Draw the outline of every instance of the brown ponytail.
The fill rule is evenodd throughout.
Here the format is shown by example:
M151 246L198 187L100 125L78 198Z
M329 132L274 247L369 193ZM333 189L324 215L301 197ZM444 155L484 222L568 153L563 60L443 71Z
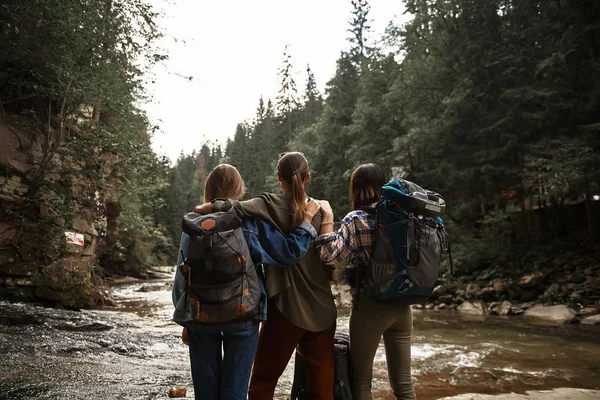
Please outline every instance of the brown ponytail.
M304 184L308 182L310 178L308 162L302 153L296 152L283 153L280 157L277 166L278 176L290 185L290 192L292 199L291 207L292 211L293 224L298 225L302 222L304 215L303 207L306 200L306 194L304 190Z

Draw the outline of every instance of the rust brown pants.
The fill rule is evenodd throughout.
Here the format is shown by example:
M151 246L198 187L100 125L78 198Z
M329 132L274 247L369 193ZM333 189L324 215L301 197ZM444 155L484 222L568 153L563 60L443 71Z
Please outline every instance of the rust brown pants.
M334 344L335 324L329 330L318 332L311 332L294 325L279 311L275 305L268 302L268 320L263 323L259 336L258 348L252 372L249 389L248 400L272 400L278 380L285 369L297 344L305 356L308 385L307 390L310 400L333 400L334 364L333 348Z

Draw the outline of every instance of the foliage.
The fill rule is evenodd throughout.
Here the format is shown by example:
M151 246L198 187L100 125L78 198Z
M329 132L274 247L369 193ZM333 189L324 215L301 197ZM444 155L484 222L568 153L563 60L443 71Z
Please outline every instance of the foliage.
M369 3L365 0L353 0L348 50L340 52L335 75L327 82L324 101L318 100L318 114L311 105L311 95L282 118L257 118L255 123L239 125L235 138L228 143L227 159L240 168L251 195L276 187L273 178L275 153L287 149L303 151L311 163L312 179L308 192L313 196L330 200L338 216L350 211L347 193L351 171L360 163L377 162L391 175L405 177L443 194L447 201L447 217L459 267L464 273L523 258L537 247L557 239L543 232L544 216L539 227L528 226L521 211L535 207L566 207L572 198L586 199L587 244L593 244L598 233L594 228L596 219L589 203L600 188L600 114L596 113L600 105L600 5L593 1L485 0L403 1L412 19L402 25L393 21L376 47L369 32ZM307 94L315 87L308 72ZM262 130L267 119L269 130Z
M136 269L165 258L161 254L150 256L155 248L164 247L166 238L154 218L154 209L163 201L157 196L165 183L164 163L150 149L150 139L153 129L136 105L146 99L143 78L149 66L166 58L154 44L163 34L155 23L157 14L145 0L63 0L59 1L37 0L26 2L7 0L0 5L0 97L2 121L10 127L14 120L10 115L21 114L27 118L29 126L24 130L33 135L32 144L21 143L19 150L27 154L34 169L25 177L29 190L24 196L25 201L11 210L12 218L18 217L22 222L21 234L15 246L21 249L32 247L29 252L39 261L58 258L64 246L63 226L69 226L76 217L92 225L107 216L106 204L116 205L118 221L109 221L119 229L112 232L103 232L104 243L99 246L100 251L109 254L104 258L109 264L115 259L110 255L113 249L139 248L132 267ZM41 241L32 240L40 235ZM0 214L8 215L5 209Z

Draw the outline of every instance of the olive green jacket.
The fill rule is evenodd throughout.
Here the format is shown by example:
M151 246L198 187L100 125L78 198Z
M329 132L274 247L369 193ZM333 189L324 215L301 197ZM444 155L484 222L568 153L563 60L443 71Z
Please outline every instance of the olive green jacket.
M336 323L337 313L328 278L327 267L321 263L318 253L313 243L304 257L293 267L266 266L266 291L271 304L275 305L290 322L299 327L314 332L324 331L331 328ZM213 211L228 211L232 206L249 216L254 216L262 218L286 234L294 229L291 212L291 195L285 194L265 194L247 201L216 200L213 205ZM319 233L321 217L320 211L313 219L312 224Z

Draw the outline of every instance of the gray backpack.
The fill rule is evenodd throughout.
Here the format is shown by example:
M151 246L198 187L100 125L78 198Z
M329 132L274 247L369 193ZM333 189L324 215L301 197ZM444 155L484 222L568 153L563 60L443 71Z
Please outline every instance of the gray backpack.
M208 325L226 324L253 319L259 312L261 295L258 277L241 228L242 222L234 210L226 212L218 212L206 215L188 213L183 217L182 228L185 233L190 236L190 240L187 257L184 257L183 273L187 276L186 300L191 304L190 312L186 316L186 320Z
M364 275L360 274L366 294L378 301L394 301L411 304L426 302L438 284L442 284L440 266L442 253L448 252L450 259L450 266L452 274L452 263L449 238L440 215L445 207L444 199L439 194L424 189L410 181L393 179L382 187L382 196L375 208L377 222L374 238L374 244L369 264Z

